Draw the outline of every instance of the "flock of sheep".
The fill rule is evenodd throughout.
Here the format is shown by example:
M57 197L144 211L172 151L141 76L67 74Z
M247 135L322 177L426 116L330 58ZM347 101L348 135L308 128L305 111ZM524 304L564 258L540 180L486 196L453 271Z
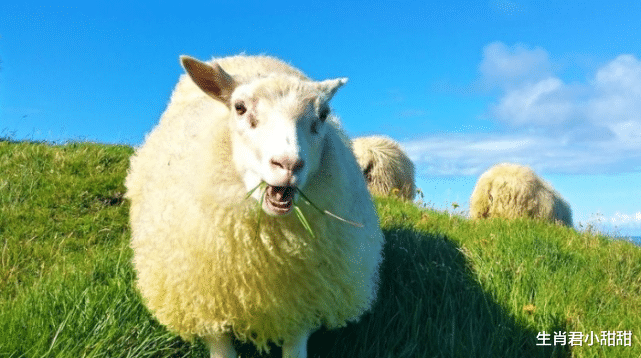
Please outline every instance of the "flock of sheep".
M396 195L412 201L415 192L414 166L395 141L382 136L348 139L328 103L347 79L313 81L291 66L272 57L239 55L202 62L184 55L180 60L187 74L181 77L159 122L133 156L126 182L137 283L145 303L158 321L187 339L200 336L207 345L212 357L237 357L232 342L233 337L254 343L260 350L267 350L269 341L283 346L283 357L306 357L307 337L319 327L337 328L357 319L373 305L376 295L384 239L371 195ZM531 216L571 224L570 208L556 192L527 167L503 164L482 175L471 198L470 213L473 218Z

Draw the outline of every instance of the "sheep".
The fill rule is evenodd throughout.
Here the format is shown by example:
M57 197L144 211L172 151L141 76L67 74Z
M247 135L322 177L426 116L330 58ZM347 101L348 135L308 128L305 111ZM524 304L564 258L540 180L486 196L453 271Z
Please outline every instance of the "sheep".
M382 247L384 239L372 199L345 134L341 132L337 118L330 113L329 101L348 79L340 78L317 82L309 79L300 71L273 57L237 55L204 62L183 55L180 60L186 74L182 75L158 124L132 156L126 182L132 233L133 264L137 274L136 284L146 305L158 321L188 341L198 336L206 343L212 357L237 357L231 340L251 341L260 351L269 351L269 341L283 346L283 357L306 357L308 336L322 324L331 330L356 320L371 308L376 296ZM327 212L352 221L352 225L329 216ZM299 209L306 221L290 213Z
M572 215L570 207L560 194L528 167L517 164L503 163L494 166L480 176L470 198L470 216L475 219L494 217L514 218L519 217L537 218L560 223L572 227Z
M365 137L355 138L352 143L354 153L367 181L370 192L375 195L389 195L393 193L397 190L400 197L410 200L414 200L415 192L414 165L407 155L404 153L399 144L390 138L383 136L371 136Z

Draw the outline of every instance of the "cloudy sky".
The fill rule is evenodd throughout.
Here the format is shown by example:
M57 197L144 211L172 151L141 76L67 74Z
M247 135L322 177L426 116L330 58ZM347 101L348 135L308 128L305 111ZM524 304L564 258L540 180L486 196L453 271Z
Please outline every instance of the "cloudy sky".
M152 2L92 4L85 2L58 2L54 5L32 1L17 5L4 5L0 15L0 136L52 141L83 140L138 145L157 121L181 72L177 56L187 54L203 59L240 53L273 55L288 61L316 79L350 77L332 103L350 136L385 134L401 142L417 166L417 181L426 201L439 208L450 208L456 202L465 210L477 177L493 164L508 161L530 165L565 197L573 209L575 226L597 225L605 231L641 237L641 36L641 1L578 1L552 2L491 0L434 2L416 1L372 2L338 1L318 3L254 2L217 4L193 2L167 5Z

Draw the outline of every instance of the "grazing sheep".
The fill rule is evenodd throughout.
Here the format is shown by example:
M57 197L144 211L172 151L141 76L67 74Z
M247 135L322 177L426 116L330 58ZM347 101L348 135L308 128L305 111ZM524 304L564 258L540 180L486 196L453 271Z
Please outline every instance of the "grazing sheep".
M352 145L354 153L366 179L368 184L368 188L372 194L381 195L390 195L394 189L398 189L398 196L411 200L415 197L414 167L413 163L403 151L398 143L388 137L382 136L371 136L369 137L362 137L354 139Z
M523 217L538 218L546 220L559 222L568 226L572 227L572 216L570 207L559 194L547 183L535 174L533 170L525 166L508 163L503 163L493 167L481 175L470 198L470 217L475 218L501 217L510 218Z
M145 303L158 321L188 340L199 335L207 344L213 357L236 357L231 336L254 343L260 350L268 350L268 341L282 345L284 357L305 357L308 336L321 325L334 329L357 319L370 308L375 298L383 238L375 208L356 160L335 118L330 113L329 100L347 80L342 78L316 82L279 60L270 57L241 55L202 62L183 55L181 62L188 75L182 75L159 123L132 158L126 184L131 205L130 214L137 284ZM303 193L317 207L359 224L350 225L316 209L305 200ZM307 221L288 213L301 210ZM264 182L266 188L246 194Z

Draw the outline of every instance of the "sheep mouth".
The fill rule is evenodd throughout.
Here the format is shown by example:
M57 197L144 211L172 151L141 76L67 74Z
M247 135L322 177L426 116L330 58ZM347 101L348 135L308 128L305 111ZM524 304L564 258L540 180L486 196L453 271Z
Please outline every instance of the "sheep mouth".
M296 187L286 186L274 186L268 185L264 193L264 198L263 207L266 212L278 216L285 215L291 212L294 206L294 198L296 191Z

